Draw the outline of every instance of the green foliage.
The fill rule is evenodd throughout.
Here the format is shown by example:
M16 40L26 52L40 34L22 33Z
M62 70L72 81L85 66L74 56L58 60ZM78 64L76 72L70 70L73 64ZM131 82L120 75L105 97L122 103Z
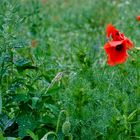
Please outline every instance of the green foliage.
M2 98L0 93L0 115L2 111Z
M114 67L109 67L106 63L106 56L103 48L106 38L105 28L108 23L112 23L134 42L137 48L140 44L139 38L140 32L140 22L136 21L135 17L140 14L140 0L113 0L76 0L11 0L1 0L0 17L0 140L20 140L29 139L38 140L42 139L74 140L86 140L101 139L105 140L140 139L140 74L139 68L140 66L140 58L139 60L140 51L136 49L130 50L128 62Z

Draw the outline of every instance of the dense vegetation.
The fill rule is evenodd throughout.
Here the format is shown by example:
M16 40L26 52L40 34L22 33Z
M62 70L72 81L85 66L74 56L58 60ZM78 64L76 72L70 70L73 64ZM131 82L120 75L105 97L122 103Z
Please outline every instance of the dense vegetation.
M136 20L136 16L140 14L140 0L85 0L1 0L0 9L0 140L35 140L46 139L47 135L49 140L57 138L59 140L99 140L123 140L140 139L140 59L139 60L140 53L139 49L134 49L129 52L129 57L126 63L112 67L106 64L107 57L103 48L106 41L106 34L105 29L108 23L112 23L115 26L134 42L135 47L140 47L140 22Z

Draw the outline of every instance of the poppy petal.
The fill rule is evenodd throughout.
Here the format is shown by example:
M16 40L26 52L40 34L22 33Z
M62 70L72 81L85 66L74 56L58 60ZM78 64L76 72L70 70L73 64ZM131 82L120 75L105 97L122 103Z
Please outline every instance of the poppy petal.
M111 41L109 42L110 46L114 46L114 47L123 43L123 39L122 41Z
M140 16L139 14L136 18L139 22L140 20Z
M133 42L129 39L127 38L125 38L126 42L127 49L132 49L134 46Z
M118 32L120 31L116 29L112 24L108 24L106 29L107 35L108 38L113 37L111 38L115 41L123 40L124 38L124 34L120 32Z
M112 24L108 24L106 30L108 39L109 37L110 39L111 34L116 30L114 26Z
M124 63L126 60L128 56L126 49L126 47L123 41L116 41L118 42L114 41L112 41L107 43L106 43L104 47L105 50L108 56L108 61L107 61L110 66L114 66L118 64ZM116 46L118 46L119 45L123 45L123 49L121 51L117 51Z

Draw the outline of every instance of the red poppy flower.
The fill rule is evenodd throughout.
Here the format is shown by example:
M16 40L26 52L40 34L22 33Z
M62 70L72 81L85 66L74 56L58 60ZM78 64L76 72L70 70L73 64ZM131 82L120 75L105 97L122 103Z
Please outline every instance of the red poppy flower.
M139 21L140 21L140 15L135 18Z
M133 46L134 46L132 41L126 37L125 37L123 33L122 33L111 24L108 24L107 29L106 29L108 41L104 46L104 48L108 56L108 64L112 66L114 66L118 64L124 63L126 60L128 56L127 51L129 49L133 48Z
M118 64L124 63L126 60L128 56L127 51L126 44L126 40L122 40L120 41L110 41L105 44L104 48L108 56L108 64L112 66L114 66Z

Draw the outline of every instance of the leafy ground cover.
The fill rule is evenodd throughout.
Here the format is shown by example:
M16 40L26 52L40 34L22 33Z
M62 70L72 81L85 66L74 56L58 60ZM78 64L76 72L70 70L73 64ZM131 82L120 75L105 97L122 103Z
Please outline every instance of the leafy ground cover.
M128 61L123 64L112 67L106 64L107 57L103 47L106 42L106 34L105 30L108 23L112 23L115 26L134 42L136 48L140 47L140 22L135 19L140 13L140 0L79 0L18 0L1 0L0 11L0 140L43 140L47 139L70 140L101 140L123 140L140 139L140 59L139 60L140 53L139 49L132 49L129 53Z

